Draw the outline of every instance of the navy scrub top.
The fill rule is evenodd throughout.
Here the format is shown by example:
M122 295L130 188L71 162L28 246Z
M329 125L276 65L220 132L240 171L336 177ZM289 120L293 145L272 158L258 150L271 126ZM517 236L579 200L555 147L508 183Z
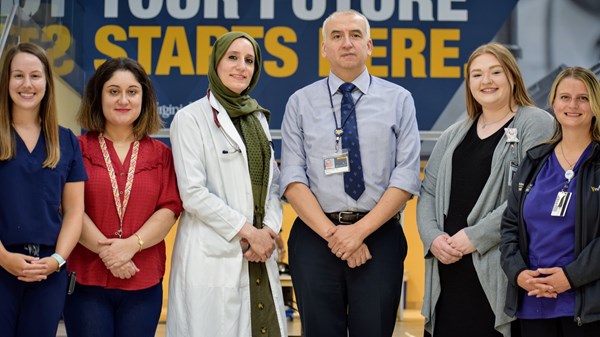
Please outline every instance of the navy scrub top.
M16 156L12 160L0 161L0 240L5 247L18 244L31 243L55 247L62 223L62 216L59 211L61 204L63 188L66 182L75 182L88 180L78 141L75 135L68 129L59 126L60 160L54 169L41 167L47 155L45 138L43 130L31 154L17 132L12 131L16 141Z

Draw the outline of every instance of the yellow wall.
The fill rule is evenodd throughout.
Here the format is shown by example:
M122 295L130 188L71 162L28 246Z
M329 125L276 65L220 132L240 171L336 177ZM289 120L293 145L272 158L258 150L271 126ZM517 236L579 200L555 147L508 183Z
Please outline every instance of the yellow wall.
M58 120L60 125L70 129L77 135L79 135L81 129L76 120L76 114L79 108L81 98L79 94L59 76L54 76L55 94L57 105Z

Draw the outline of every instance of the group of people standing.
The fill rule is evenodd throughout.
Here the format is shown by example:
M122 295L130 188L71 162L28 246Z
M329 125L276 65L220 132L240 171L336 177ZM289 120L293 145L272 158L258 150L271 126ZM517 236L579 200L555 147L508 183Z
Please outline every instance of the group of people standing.
M269 130L270 112L249 96L258 81L262 66L261 51L254 38L242 32L229 32L217 39L210 54L207 95L177 112L171 125L171 149L148 136L161 128L154 87L138 62L123 57L105 61L87 83L77 120L87 133L78 137L58 125L52 71L44 51L31 43L19 44L7 53L0 78L0 237L0 325L5 336L55 336L57 324L63 314L68 336L154 336L162 305L162 283L166 259L164 238L179 217L178 231L173 251L168 303L167 336L288 336L283 299L274 252L282 221L281 198L287 200L297 213L288 244L290 268L305 337L392 336L402 289L403 263L408 249L401 222L402 211L412 196L419 196L416 219L425 250L426 286L423 308L426 334L433 336L594 336L600 329L600 219L597 206L600 200L600 85L593 72L574 66L557 76L550 97L555 117L533 106L514 57L502 45L491 43L474 50L466 66L467 118L449 127L438 141L427 164L423 181L420 177L420 142L414 102L408 90L369 74L366 64L373 47L367 18L352 10L334 12L324 21L321 53L332 67L329 76L294 92L287 103L283 122L281 172L275 160Z

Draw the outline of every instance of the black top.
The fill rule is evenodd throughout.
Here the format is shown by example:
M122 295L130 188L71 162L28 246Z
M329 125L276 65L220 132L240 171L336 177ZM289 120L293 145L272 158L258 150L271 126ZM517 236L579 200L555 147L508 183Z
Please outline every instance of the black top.
M456 148L453 155L451 189L449 208L444 225L444 231L451 236L463 228L467 226L467 218L478 199L490 175L492 158L495 149L504 134L504 128L508 126L512 120L511 119L495 133L484 139L480 139L477 133L477 121L475 121L463 140Z

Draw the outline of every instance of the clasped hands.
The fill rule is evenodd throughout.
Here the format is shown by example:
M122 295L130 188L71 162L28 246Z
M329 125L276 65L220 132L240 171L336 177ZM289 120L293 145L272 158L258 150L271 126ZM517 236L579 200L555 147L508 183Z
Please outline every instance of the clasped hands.
M244 258L251 262L264 262L269 258L270 258L276 248L275 240L276 234L272 229L267 226L264 226L260 229L256 228L250 224L246 224L247 230L243 231L245 237L240 240L240 246L241 246Z
M520 273L517 278L517 282L520 287L527 291L528 296L551 298L557 298L558 294L569 290L571 287L563 269L559 267L553 267L551 268L539 268L535 270L525 270Z
M364 264L372 258L372 257L367 246L364 242L364 238L356 223L351 225L335 226L330 228L327 232L325 238L332 253L338 258L346 262L350 268L354 268Z
M133 257L139 248L137 241L132 241L136 238L115 238L111 239L102 239L97 241L100 246L98 255L102 260L107 269L111 271L112 275L120 279L129 279L140 271L132 260Z
M452 236L449 236L446 232L434 239L430 247L431 253L442 263L447 265L457 262L465 255L473 253L476 249L464 231L464 229L462 229Z
M46 280L47 276L55 272L58 267L58 263L54 258L50 257L39 258L17 253L7 252L6 258L2 266L6 270L13 275L17 277L18 280L25 282L36 282Z

